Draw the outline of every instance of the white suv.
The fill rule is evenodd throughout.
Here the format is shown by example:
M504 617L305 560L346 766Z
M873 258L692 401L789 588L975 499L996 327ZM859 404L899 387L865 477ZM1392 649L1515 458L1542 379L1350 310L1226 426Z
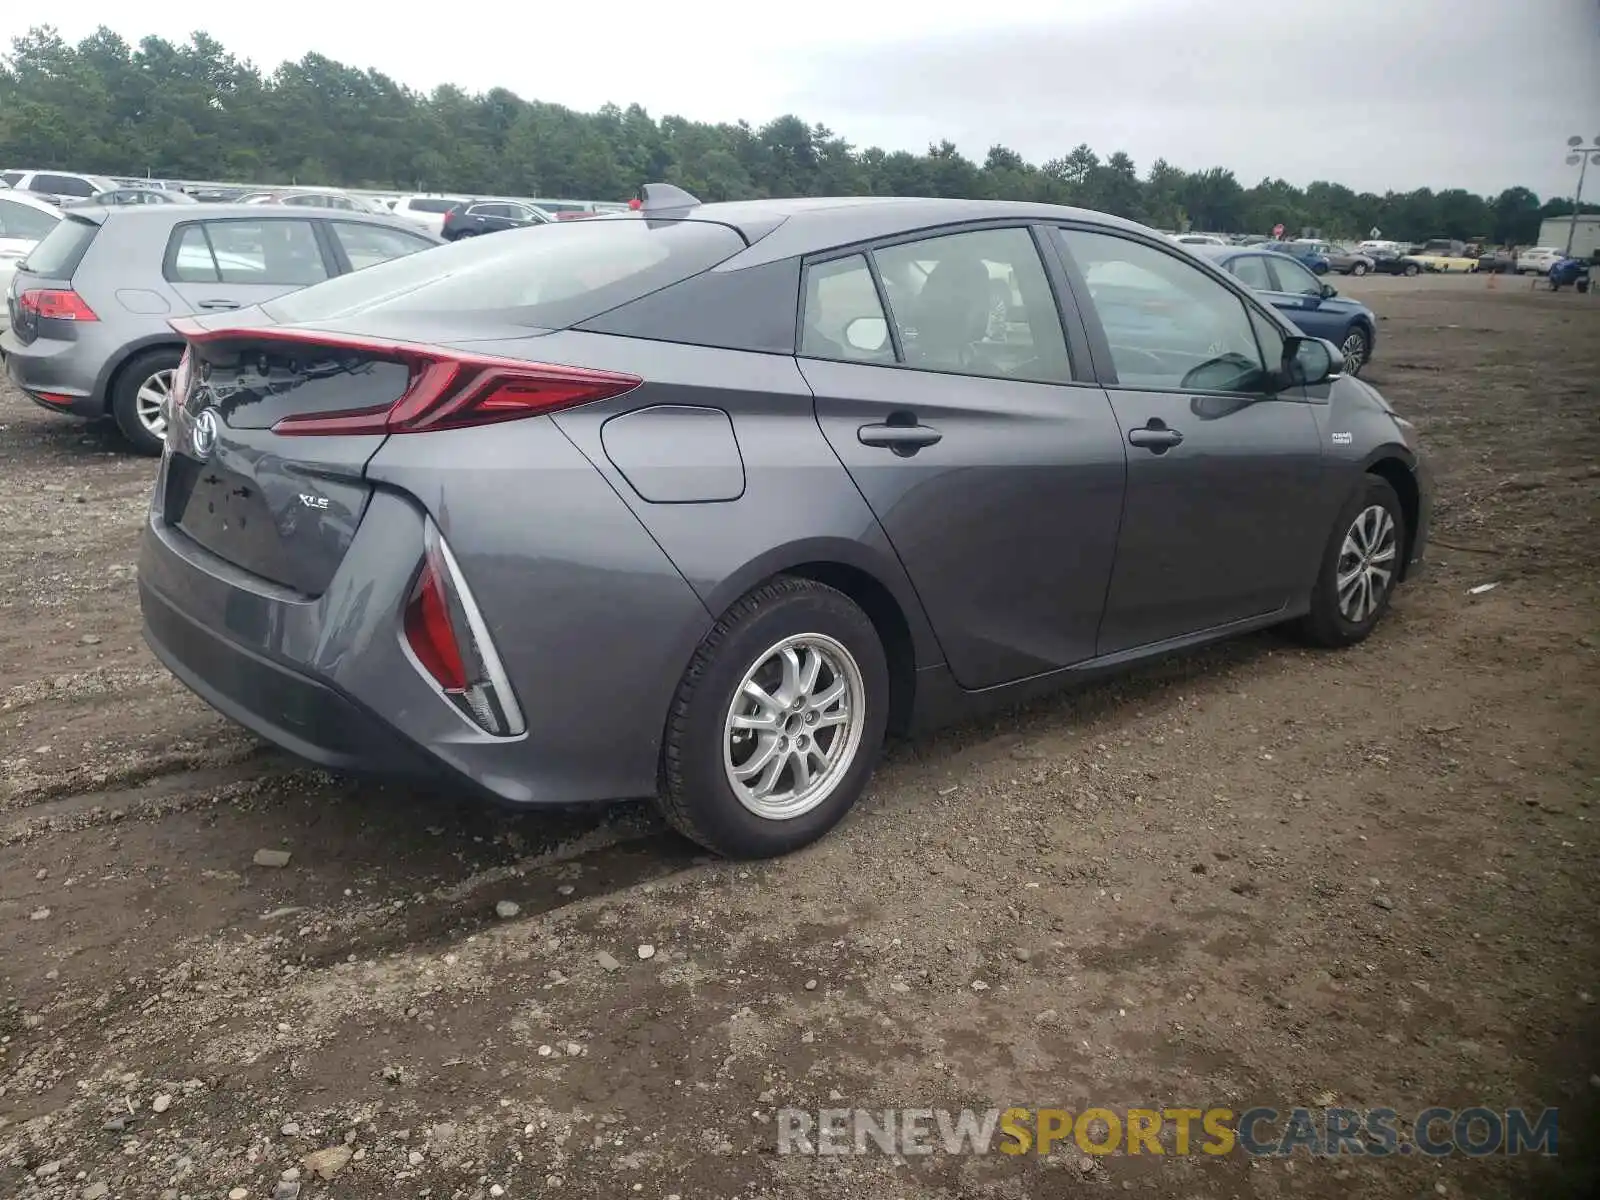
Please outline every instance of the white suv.
M1547 247L1535 247L1519 251L1516 260L1516 270L1518 274L1532 273L1542 275L1547 274L1553 265L1566 256L1561 250Z
M392 213L438 236L442 233L444 215L457 205L468 202L469 197L438 194L410 194L400 196L394 203Z
M101 192L112 190L117 186L110 178L77 173L15 170L0 172L0 178L14 190L29 192L39 198L58 204L71 200L87 199Z

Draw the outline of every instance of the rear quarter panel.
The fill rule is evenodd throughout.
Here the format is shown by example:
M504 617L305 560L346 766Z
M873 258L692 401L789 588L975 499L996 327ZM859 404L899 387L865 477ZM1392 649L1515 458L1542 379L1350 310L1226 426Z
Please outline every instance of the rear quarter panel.
M548 417L466 429L391 436L368 465L367 476L381 491L403 492L429 512L449 544L480 609L528 723L521 741L497 745L495 771L501 778L531 781L527 803L562 803L602 797L641 797L653 794L666 715L684 665L712 621L702 602L613 489Z
M867 573L891 593L907 620L918 667L943 661L920 604L879 523L822 434L816 419L814 399L792 356L715 349L585 333L567 333L550 339L565 361L631 372L647 380L642 388L611 401L558 414L554 419L618 492L685 577L712 615L720 615L751 587L787 569L814 562L844 564ZM615 415L654 405L684 405L720 409L729 415L744 470L744 491L734 500L651 504L637 493L605 452L603 426ZM687 444L681 469L691 475L703 467Z

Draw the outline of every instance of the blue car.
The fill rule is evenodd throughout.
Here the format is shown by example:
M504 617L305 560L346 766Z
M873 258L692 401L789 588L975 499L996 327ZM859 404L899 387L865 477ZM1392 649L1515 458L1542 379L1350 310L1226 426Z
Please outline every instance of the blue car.
M1365 304L1339 296L1336 287L1320 280L1295 257L1278 251L1233 247L1192 246L1187 249L1200 253L1250 287L1291 320L1304 334L1330 341L1341 349L1346 374L1357 375L1373 356L1376 345L1376 316Z
M1566 257L1554 263L1549 270L1548 275L1552 290L1559 290L1564 286L1574 286L1577 291L1587 293L1590 287L1591 264L1590 260L1573 257Z
M1270 241L1260 244L1257 248L1291 256L1302 263L1319 276L1327 274L1332 266L1331 259L1313 243Z

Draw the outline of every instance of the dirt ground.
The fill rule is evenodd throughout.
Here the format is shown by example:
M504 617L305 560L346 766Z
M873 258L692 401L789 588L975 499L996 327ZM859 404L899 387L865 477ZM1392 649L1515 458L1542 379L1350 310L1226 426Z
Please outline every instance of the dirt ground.
M444 794L352 783L300 766L229 725L171 680L141 645L134 549L154 465L0 388L0 1195L22 1197L269 1197L294 1167L303 1197L1048 1197L1121 1192L1176 1197L1597 1195L1600 994L1600 617L1600 299L1464 277L1339 281L1383 316L1371 381L1417 424L1435 459L1439 496L1432 563L1369 642L1343 654L1305 652L1272 633L1166 661L1124 679L893 750L858 812L822 845L779 862L746 866L705 859L638 806L512 818ZM1052 1155L823 1158L776 1154L776 1107L1273 1106L1561 1108L1559 1156L1444 1160ZM352 1151L330 1183L300 1161L330 1146ZM253 866L258 849L290 851L286 868Z

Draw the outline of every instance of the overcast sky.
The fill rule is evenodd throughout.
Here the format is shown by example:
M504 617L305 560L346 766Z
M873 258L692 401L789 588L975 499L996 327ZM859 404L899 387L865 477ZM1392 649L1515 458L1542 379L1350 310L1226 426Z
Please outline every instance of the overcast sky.
M452 5L306 0L232 4L225 0L75 0L65 5L6 4L0 11L0 36L8 41L36 21L52 20L70 41L105 23L133 43L151 33L179 42L200 28L265 69L313 50L424 90L446 81L474 91L501 85L521 95L588 110L610 101L698 119L761 122L788 111L827 125L856 145L916 150L947 136L975 160L1000 141L1038 163L1085 141L1103 156L1125 149L1143 172L1157 156L1186 168L1230 166L1246 186L1275 175L1298 185L1329 178L1362 190L1462 187L1487 194L1521 183L1544 195L1571 194L1576 172L1563 164L1567 135L1600 136L1600 0L1008 0L998 5L972 0L808 0L802 5L703 0L681 5L619 0L464 6L485 19L452 24Z

